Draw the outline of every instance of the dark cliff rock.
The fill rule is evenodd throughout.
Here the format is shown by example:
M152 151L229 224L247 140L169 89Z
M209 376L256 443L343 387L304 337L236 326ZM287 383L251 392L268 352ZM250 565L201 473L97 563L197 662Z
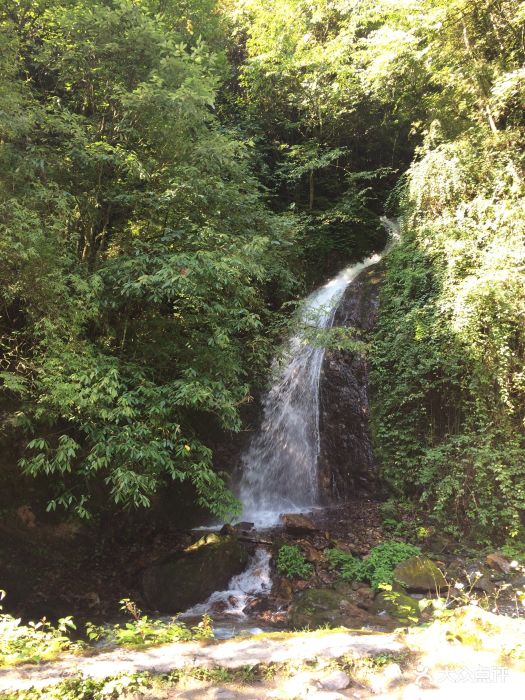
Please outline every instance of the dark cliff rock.
M368 363L363 355L353 351L327 349L323 362L320 383L320 433L321 439L319 463L320 489L326 500L343 499L360 495L373 495L377 489L377 472L372 449L369 428L369 408ZM355 327L355 337L366 341L366 333L372 329L377 319L379 303L379 289L382 276L381 263L375 266L364 270L348 287L336 312L333 326Z

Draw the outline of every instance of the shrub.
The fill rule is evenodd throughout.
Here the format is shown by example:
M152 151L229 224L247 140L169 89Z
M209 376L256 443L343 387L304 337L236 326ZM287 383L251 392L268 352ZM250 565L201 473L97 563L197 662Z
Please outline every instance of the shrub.
M407 174L401 198L402 243L385 258L386 275L381 292L381 313L370 343L373 436L375 453L385 485L396 499L409 499L425 520L438 524L440 531L458 538L467 534L480 544L518 538L523 530L525 461L525 391L524 370L525 200L523 186L523 164L515 159L516 147L480 132L470 131L452 142L440 144L430 138ZM388 514L389 524L394 535L401 534Z
M298 546L292 545L283 545L279 551L277 561L277 569L280 574L290 579L294 578L303 579L309 578L313 572L313 568L311 564L307 563Z
M128 622L123 624L118 623L111 626L98 626L91 623L85 624L89 640L117 646L147 646L178 641L189 641L193 639L204 639L213 637L213 630L211 624L211 619L208 615L204 615L200 623L190 628L176 618L166 621L150 618L139 609L134 602L125 598L121 601L121 609L133 618Z
M15 618L10 615L0 613L0 666L11 665L27 662L37 662L54 658L62 652L78 650L82 645L72 642L68 635L70 629L75 629L75 625L71 617L67 617L59 619L56 627L49 623L45 618L38 622L30 622L26 625L21 625L21 619ZM5 597L4 591L0 591L0 601Z
M341 577L346 580L366 581L376 590L387 584L393 584L393 572L396 566L403 561L421 553L420 549L413 545L391 541L380 544L373 548L365 559L360 560L347 553L336 549L328 550L327 557L331 565L340 571Z
M360 568L361 561L353 556L353 555L337 549L332 549L327 551L326 555L329 562L332 567L339 570L341 577L345 580L359 580L358 576Z

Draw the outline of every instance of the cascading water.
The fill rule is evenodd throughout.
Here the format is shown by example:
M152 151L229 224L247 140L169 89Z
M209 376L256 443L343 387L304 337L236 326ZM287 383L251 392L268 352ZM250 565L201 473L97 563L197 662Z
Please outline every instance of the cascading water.
M254 552L245 571L231 579L227 590L214 592L205 602L195 605L184 613L185 616L197 616L205 613L214 612L224 616L242 616L245 608L251 599L270 592L272 584L270 570L270 562L271 556L269 551L261 547Z
M243 518L252 521L259 527L271 526L276 523L280 514L316 506L319 502L317 465L320 449L319 420L319 384L324 348L309 344L304 329L291 338L283 363L276 371L276 378L265 399L262 425L243 458L243 474L240 486L240 495L243 506ZM366 268L378 262L382 256L377 254L361 262L348 267L305 299L300 321L300 327L313 326L321 330L331 328L335 311L347 286Z
M214 592L207 600L192 607L184 612L180 617L184 620L196 620L204 614L210 614L214 620L214 633L216 638L227 638L233 636L241 628L249 624L244 630L250 633L256 633L263 630L259 627L255 628L251 627L245 611L251 602L270 593L272 587L272 583L270 567L271 555L267 549L259 547L252 556L245 571L231 579L226 590Z

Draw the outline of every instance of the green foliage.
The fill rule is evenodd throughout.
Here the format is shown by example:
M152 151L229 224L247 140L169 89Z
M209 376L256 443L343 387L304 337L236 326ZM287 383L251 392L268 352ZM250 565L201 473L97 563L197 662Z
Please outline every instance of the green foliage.
M374 438L384 477L395 497L409 497L426 517L433 517L440 527L458 536L466 531L478 540L505 539L519 535L525 507L525 494L523 361L524 213L523 111L518 107L524 51L514 30L520 22L520 2L500 3L496 11L488 1L473 4L460 0L449 3L430 0L405 22L419 27L421 68L427 73L430 89L424 93L425 117L414 124L424 138L416 159L396 188L397 210L402 222L402 245L388 256L381 303L383 307L370 356L374 389ZM497 40L501 50L495 55L490 48Z
M38 622L30 622L26 625L21 624L21 619L1 613L2 607L0 606L0 666L8 666L30 662L35 663L54 658L64 651L72 652L80 649L81 645L70 640L69 633L76 628L71 616L60 619L55 627L45 619ZM0 590L0 601L6 594Z
M516 560L520 565L525 565L525 542L521 539L516 540L510 540L501 546L500 549L501 553L510 560Z
M117 646L131 646L135 647L157 645L177 641L186 641L213 638L213 630L210 616L204 615L200 623L190 628L175 618L168 622L162 620L150 618L139 610L134 602L124 598L121 602L121 609L130 615L132 619L124 624L117 623L112 626L98 626L91 623L86 624L87 637L91 641L102 642L106 645Z
M373 588L377 589L383 584L391 584L393 581L393 571L398 564L408 559L421 553L420 548L407 543L391 541L392 542L385 542L373 548L368 556L361 563L360 577L365 580L368 580Z
M15 694L5 694L5 700L103 700L123 698L133 694L150 695L157 697L178 692L180 685L190 679L218 685L226 683L249 684L259 679L269 669L250 666L228 669L220 667L210 668L195 666L188 666L163 674L135 673L115 675L100 679L78 677L65 680L49 687L19 691ZM283 669L275 667L274 674Z
M359 10L345 3L306 3L301 0L275 0L269 5L247 0L238 0L232 4L230 13L235 39L245 40L244 59L237 67L240 85L238 103L247 122L261 141L264 180L276 193L280 207L290 206L302 212L305 225L301 238L303 267L310 278L324 275L346 260L364 257L372 247L381 248L385 239L377 217L394 161L408 162L410 124L406 113L400 114L398 96L390 92L387 106L370 88L362 61L364 38L373 32L377 20L375 3L359 3ZM370 188L372 180L378 187Z
M313 574L313 567L305 559L298 546L294 545L283 545L279 550L276 564L278 573L289 578L307 579Z
M343 579L357 581L367 581L376 591L384 585L393 584L393 572L396 566L403 561L421 553L418 547L403 542L389 541L372 548L368 556L361 561L350 554L337 549L327 550L327 559L333 567L339 570Z
M70 634L76 627L71 615L60 619L55 626L44 618L38 622L21 623L21 619L2 613L0 605L0 666L11 666L22 663L35 663L53 659L65 652L79 653L88 648L85 643L71 641ZM136 647L157 645L171 642L210 639L214 635L210 617L205 614L200 622L190 628L175 618L170 621L152 619L142 613L130 599L122 599L121 609L131 616L131 621L123 624L118 623L111 626L86 623L87 636L90 641L112 646L127 646ZM4 592L0 590L0 601L5 596Z
M404 501L392 499L381 505L382 525L384 530L394 537L399 538L405 541L424 541L432 532L425 520L414 508L413 504L408 501Z
M115 676L111 676L101 679L79 677L67 679L57 684L44 688L31 688L27 690L19 691L15 694L5 694L6 700L97 700L118 699L134 692L141 693L156 685L154 679L147 674L123 674ZM169 680L166 685L170 685Z
M252 156L248 142L219 122L215 109L217 91L226 74L223 25L212 0L184 2L65 1L8 2L0 10L0 396L18 402L13 413L28 442L21 465L26 475L46 477L51 497L49 508L65 507L86 518L107 499L119 508L147 506L158 489L172 480L191 484L197 502L222 518L236 514L239 506L214 468L209 435L241 429L239 407L250 398L250 385L260 381L268 365L273 338L274 309L296 286L288 260L293 258L294 225L289 215L274 216L264 204L261 189L252 173Z
M338 570L344 580L355 581L360 580L359 576L361 564L361 560L355 557L351 554L335 548L326 551L327 560L333 568Z
M21 469L49 485L50 509L66 507L85 517L108 500L119 508L147 506L166 482L190 485L195 501L223 519L239 510L223 476L214 469L211 447L218 436L242 429L240 408L264 377L283 322L277 309L299 294L298 278L310 282L385 243L378 217L385 201L401 218L402 244L388 256L379 323L371 345L341 329L307 337L310 342L367 353L372 367L374 440L385 483L395 497L407 498L452 533L504 540L520 535L525 507L525 330L525 212L523 3L518 0L416 0L307 3L301 0L166 1L6 0L0 8L0 396L15 441L26 440Z
M515 165L509 166L509 155L503 143L495 144L491 136L473 146L471 134L468 139L431 148L411 170L403 206L406 213L403 245L389 256L382 299L383 309L372 350L373 382L377 387L374 432L384 476L395 493L409 495L454 534L474 529L477 538L505 537L518 535L525 501L522 484L525 473L522 370L524 280L523 213L524 200Z

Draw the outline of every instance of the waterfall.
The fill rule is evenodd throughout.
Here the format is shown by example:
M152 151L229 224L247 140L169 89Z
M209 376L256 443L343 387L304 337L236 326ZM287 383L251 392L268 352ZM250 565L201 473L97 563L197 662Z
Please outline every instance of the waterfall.
M243 473L240 486L240 496L243 507L243 518L253 522L260 527L276 524L281 513L297 511L318 505L319 494L317 466L320 449L319 418L319 388L320 374L325 348L309 344L304 331L305 326L314 326L322 330L331 328L335 312L347 286L365 269L379 261L384 253L371 256L363 261L348 267L305 299L299 321L299 330L290 340L282 362L275 369L274 381L263 402L263 418L261 426L242 458ZM381 216L381 221L389 233L390 240L384 252L388 251L399 237L398 223Z
M376 254L359 263L349 266L305 299L299 322L300 330L290 340L283 361L275 371L275 379L263 402L263 422L242 459L243 471L240 487L240 495L243 506L243 518L252 521L259 527L269 526L276 523L280 513L298 511L318 504L318 482L317 465L320 449L319 420L319 380L325 348L309 344L303 327L313 326L322 330L331 328L335 311L347 286L366 268L378 262L382 256Z
M307 329L325 330L332 327L336 310L348 285L364 270L378 262L383 255L376 254L359 263L349 266L305 299L300 312L297 332L291 337L281 362L275 365L273 383L264 399L262 424L242 458L243 470L240 486L240 495L243 506L243 518L254 522L257 527L267 527L277 524L280 514L315 507L319 500L318 465L321 444L319 427L320 419L319 396L320 375L325 351L322 345L308 342L311 336ZM192 607L182 615L188 619L207 612L222 620L232 619L241 620L247 616L245 611L251 602L271 591L270 552L260 546L252 557L246 570L229 582L227 590L215 592L204 602ZM397 224L382 217L383 224L392 236L385 253L399 236ZM215 629L224 635L224 624Z

